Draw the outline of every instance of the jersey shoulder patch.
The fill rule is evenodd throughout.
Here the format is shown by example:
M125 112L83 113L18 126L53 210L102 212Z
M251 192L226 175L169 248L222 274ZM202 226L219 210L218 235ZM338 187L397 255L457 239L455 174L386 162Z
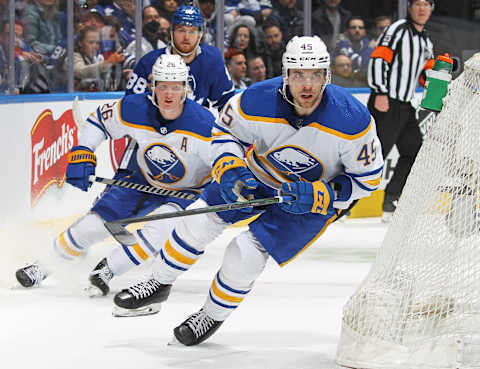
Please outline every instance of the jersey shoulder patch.
M210 139L211 135L211 131L215 121L213 114L204 107L192 100L187 98L185 102L185 106L184 111L180 118L181 120L180 124L178 129L181 129L195 134L205 139Z

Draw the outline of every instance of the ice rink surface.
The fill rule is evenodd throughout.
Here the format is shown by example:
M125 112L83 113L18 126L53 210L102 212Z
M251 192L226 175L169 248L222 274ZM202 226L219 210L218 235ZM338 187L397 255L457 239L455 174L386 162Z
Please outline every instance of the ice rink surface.
M377 219L349 220L331 225L318 241L289 264L281 268L271 259L251 292L241 305L209 340L196 347L168 345L173 336L173 328L202 306L212 279L221 262L224 248L232 236L244 230L240 227L228 229L222 237L208 247L204 256L178 280L160 313L152 316L129 318L116 318L111 315L113 294L149 274L149 263L111 282L112 293L106 298L88 298L83 291L89 272L96 264L115 244L113 240L94 246L83 260L77 263L62 263L55 274L48 278L41 287L33 290L12 289L15 269L48 249L54 236L69 225L70 219L32 226L13 225L0 227L0 234L4 240L4 256L0 263L0 369L98 369L103 368L128 369L333 369L337 343L340 335L342 307L367 273L386 232L386 227Z

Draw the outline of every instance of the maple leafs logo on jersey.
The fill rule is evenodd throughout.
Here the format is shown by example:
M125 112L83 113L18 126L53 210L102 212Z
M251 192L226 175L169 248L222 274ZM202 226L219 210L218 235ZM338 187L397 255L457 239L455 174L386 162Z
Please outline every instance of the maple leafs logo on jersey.
M144 155L145 161L150 172L148 174L149 178L156 182L163 184L170 184L178 182L185 176L186 172L185 166L174 152L168 146L159 143L155 143L146 148Z
M286 177L291 180L294 181L302 180L312 182L320 179L324 172L324 165L310 154L297 147L285 146L276 149L270 152L266 156L267 160L280 172Z

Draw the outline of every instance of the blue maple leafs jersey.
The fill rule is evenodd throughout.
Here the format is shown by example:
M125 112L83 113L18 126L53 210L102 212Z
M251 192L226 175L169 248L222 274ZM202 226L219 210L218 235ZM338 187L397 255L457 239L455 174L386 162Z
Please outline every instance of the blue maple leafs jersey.
M202 43L194 60L188 65L190 69L190 86L193 93L188 97L202 105L208 107L214 107L220 110L228 100L235 93L233 84L228 74L219 50L215 47ZM138 62L126 86L126 95L143 93L149 90L150 77L153 65L159 56L163 54L171 54L171 44L166 47L154 50L144 55Z

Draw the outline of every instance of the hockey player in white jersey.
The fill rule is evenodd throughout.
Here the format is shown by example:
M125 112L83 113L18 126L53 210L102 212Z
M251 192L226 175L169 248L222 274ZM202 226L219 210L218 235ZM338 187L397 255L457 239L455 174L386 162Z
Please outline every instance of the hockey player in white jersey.
M183 345L195 345L210 337L246 297L270 256L282 267L310 246L325 230L354 200L370 195L380 184L383 160L374 120L367 109L344 89L330 84L330 59L325 44L317 37L295 37L288 43L283 58L283 76L255 84L229 100L212 132L213 176L215 180L189 208L201 207L250 198L269 197L278 193L294 197L295 201L252 209L247 212L239 210L205 214L182 218L177 222L171 235L160 251L160 258L155 259L153 276L150 284L156 283L158 287L148 291L142 289L143 297L138 292L139 284L121 291L114 297L115 313L134 316L137 309L145 309L151 300L159 301L168 287L199 258L207 245L231 223L259 214L246 231L233 239L226 249L223 262L213 281L204 306L174 329L174 335Z
M108 138L116 139L127 135L136 140L139 146L136 160L131 160L135 165L130 168L126 181L186 192L200 193L211 180L209 151L214 117L208 110L192 100L186 98L188 86L188 67L179 55L161 55L152 68L152 92L127 96L117 102L102 105L89 116L80 133L78 146L72 148L66 173L66 182L85 191L91 187L89 177L95 173L96 158L94 152L101 142ZM86 252L90 246L104 240L110 235L104 226L104 222L136 215L144 215L154 210L158 213L183 209L194 201L138 192L132 189L108 186L96 201L91 210L58 236L53 243L55 252L65 259L76 259ZM173 227L173 221L167 221L154 228L155 223L148 224L136 233L138 243L131 247L123 246L117 248L99 263L89 277L91 294L106 295L109 290L108 284L113 276L122 274L153 256L168 237ZM19 283L25 287L38 286L52 268L50 260L42 261L18 270L16 276Z

